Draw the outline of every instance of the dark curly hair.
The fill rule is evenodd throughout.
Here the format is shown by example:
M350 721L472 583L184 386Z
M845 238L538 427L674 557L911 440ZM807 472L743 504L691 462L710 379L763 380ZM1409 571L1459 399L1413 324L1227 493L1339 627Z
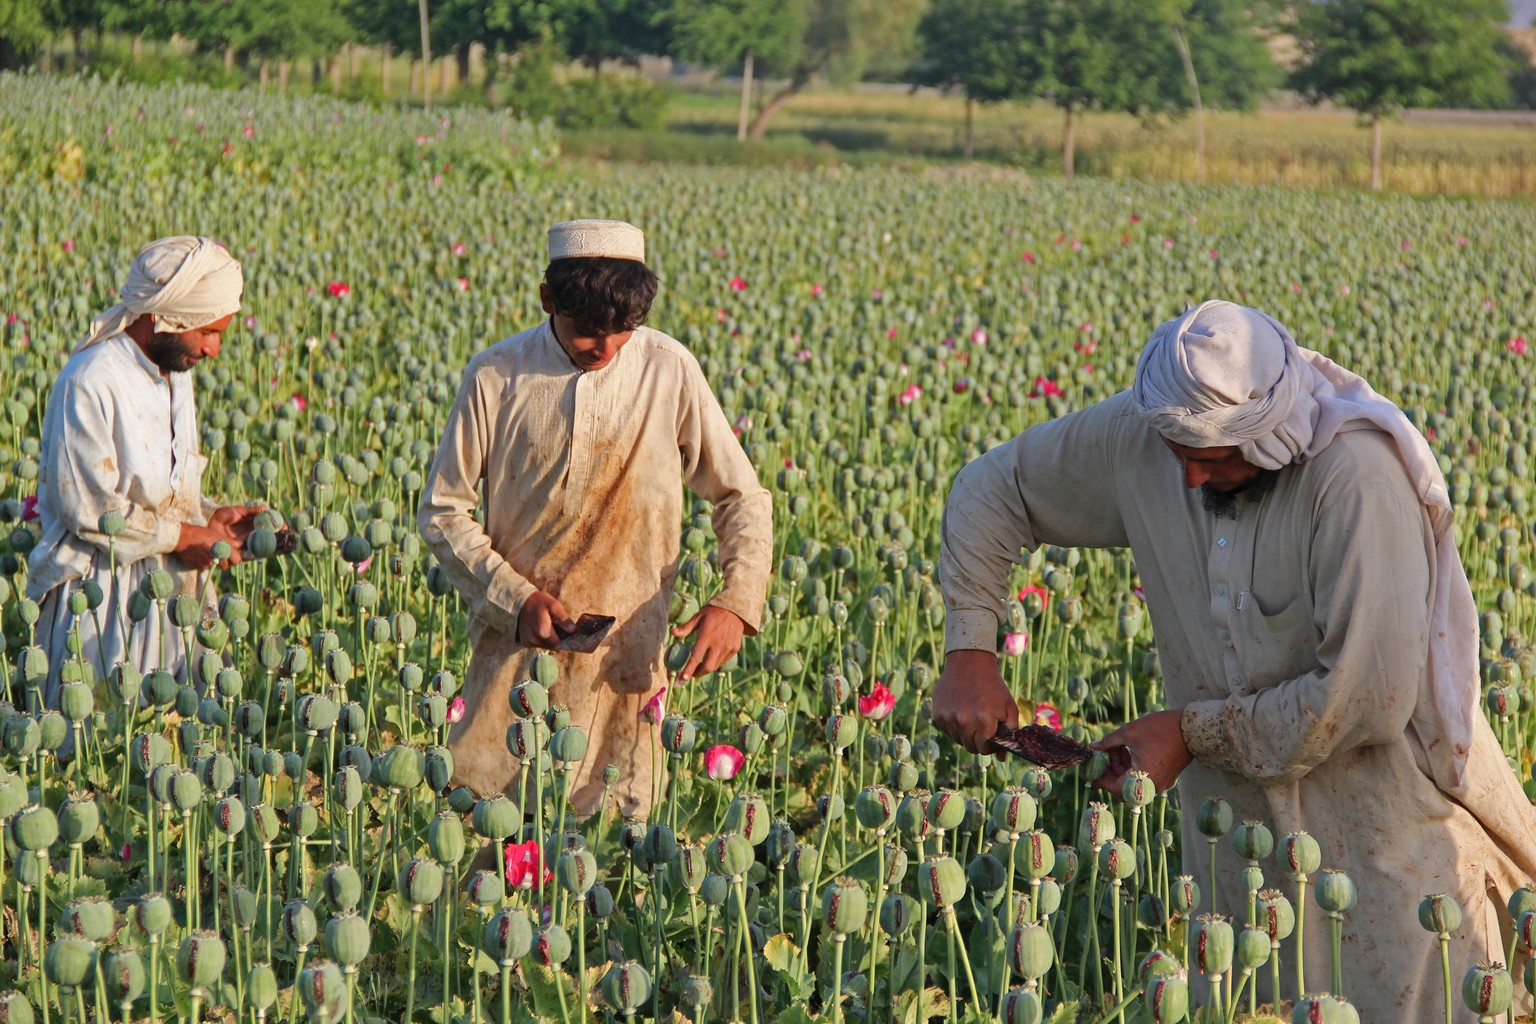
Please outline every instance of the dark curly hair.
M658 279L651 269L640 261L602 257L573 257L551 261L546 268L545 279L556 312L570 318L579 334L587 337L629 332L645 323L658 289Z

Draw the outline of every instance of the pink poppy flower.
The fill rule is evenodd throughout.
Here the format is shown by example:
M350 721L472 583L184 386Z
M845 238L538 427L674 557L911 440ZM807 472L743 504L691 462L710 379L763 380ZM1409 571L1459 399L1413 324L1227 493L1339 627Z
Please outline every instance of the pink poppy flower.
M808 348L802 348L797 350L795 357L798 361L805 362L810 362L814 356Z
M119 855L121 860L126 861L130 860L132 850L131 843L124 843L119 850Z
M639 713L638 717L653 724L659 724L665 717L665 696L667 691L667 687L662 687L648 700Z
M1006 655L1017 657L1023 655L1027 649L1029 641L1029 632L1004 632L1003 649Z
M1060 713L1056 707L1048 703L1041 703L1036 705L1033 712L1033 724L1045 726L1056 731L1060 731L1062 724Z
M886 336L888 340L893 339L897 336L898 329L894 325L888 329Z
M970 339L973 344L979 346L984 346L988 343L989 337L987 332L983 329L979 327L972 332Z
M1134 225L1140 222L1141 218L1140 218L1139 214L1132 213L1129 217L1129 222Z
M1037 258L1035 253L1031 251L1027 251L1022 254L1022 259L1028 264L1034 264Z
M465 244L461 242L454 242L451 248L452 254L455 256L462 256L466 254L467 248Z
M1053 381L1043 376L1037 376L1032 390L1028 397L1035 398L1057 396L1063 395L1061 388Z
M1339 294L1342 296L1348 296L1351 292L1351 287L1348 283L1339 285Z
M713 249L713 255L717 258L724 258L727 254L726 248L722 247L717 247Z
M1163 240L1162 244L1165 249L1169 249L1173 248L1174 244L1173 239L1165 237Z
M248 139L254 138L255 130L253 125L248 123L242 127L242 134Z
M733 779L745 765L745 754L734 746L721 744L711 747L704 753L704 761L706 772L710 778L719 781L727 781Z
M1405 251L1410 250L1413 246L1413 241L1409 238L1403 238L1400 243L1400 248Z
M813 283L810 287L810 292L813 297L821 297L825 291L824 287L818 283Z
M24 497L21 503L22 509L22 513L21 517L23 521L34 521L38 519L37 506L39 498L35 495Z
M516 843L510 842L506 844L506 881L509 887L531 889L537 884L537 878L541 867L545 883L552 878L552 874L543 864L537 841L531 840L524 843Z
M725 309L718 309L716 312L716 317L717 323L724 323L728 319L729 315Z
M1517 336L1510 339L1507 345L1508 350L1512 353L1518 356L1524 356L1528 350L1528 344L1526 339L1521 336Z
M744 292L747 288L747 282L739 276L734 276L730 279L729 288L734 292Z
M306 410L307 406L307 400L302 394L294 394L289 401L298 411L302 412Z
M62 246L63 251L67 253L72 253L75 249L76 245L74 239L67 239L63 241Z
M894 709L896 704L896 698L883 683L877 682L869 696L860 696L857 702L860 715L874 721L884 720Z
M373 558L370 554L368 558L357 564L357 574L360 576L366 573L371 565Z
M1075 252L1080 251L1083 247L1081 240L1074 238L1071 242L1071 249Z
M904 407L913 403L923 392L922 388L916 384L912 384L907 387L898 397L897 401L900 406Z
M466 704L465 699L461 696L455 696L449 706L447 717L448 725L456 724L463 719L466 711Z
M330 296L334 298L339 298L344 297L350 293L350 285L344 281L334 280L327 284L327 291Z
M459 277L456 282L457 291L465 292L469 290L469 279L466 277Z
M1219 259L1219 251L1213 248L1208 251L1208 255L1210 259L1214 261Z
M952 386L954 393L959 394L965 393L970 388L970 382L968 378L959 378L954 382Z
M1018 593L1018 600L1023 603L1031 593L1037 596L1041 603L1042 608L1048 608L1050 604L1051 594L1049 590L1042 586L1032 586L1024 586Z
M1456 241L1456 245L1459 247L1465 247L1468 243L1466 236L1457 236Z

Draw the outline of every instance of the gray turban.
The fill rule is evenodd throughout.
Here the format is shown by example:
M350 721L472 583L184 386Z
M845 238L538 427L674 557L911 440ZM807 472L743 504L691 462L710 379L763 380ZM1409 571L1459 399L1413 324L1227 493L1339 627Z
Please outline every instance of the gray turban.
M131 265L118 302L93 319L90 333L75 347L77 353L121 332L141 315L152 314L155 330L163 332L181 332L207 326L239 310L244 280L240 265L222 245L206 237L177 236L153 241L138 253Z

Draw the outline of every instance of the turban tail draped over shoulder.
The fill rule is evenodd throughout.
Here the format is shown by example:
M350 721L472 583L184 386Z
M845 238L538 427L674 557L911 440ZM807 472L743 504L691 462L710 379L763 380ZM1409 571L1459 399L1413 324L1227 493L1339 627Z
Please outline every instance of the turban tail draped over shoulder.
M156 332L181 332L207 326L239 310L244 278L240 265L221 244L205 237L177 236L157 240L144 247L132 262L118 302L93 319L89 334L76 345L76 354L118 334L141 315L152 314Z
M1269 471L1306 460L1326 448L1340 432L1365 429L1388 433L1430 519L1437 552L1425 692L1412 721L1428 754L1432 775L1442 788L1454 792L1463 781L1479 693L1477 608L1455 542L1451 504L1444 477L1425 438L1393 403L1376 393L1363 379L1316 352L1300 347L1281 324L1258 310L1215 299L1157 327L1138 360L1132 395L1144 420L1169 441L1189 447L1236 446L1247 462Z

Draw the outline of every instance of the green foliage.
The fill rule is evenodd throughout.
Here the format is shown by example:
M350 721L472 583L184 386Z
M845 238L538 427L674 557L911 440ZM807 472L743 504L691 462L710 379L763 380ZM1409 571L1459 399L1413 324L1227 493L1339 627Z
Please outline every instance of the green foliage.
M773 71L781 71L790 67L800 58L805 30L809 22L809 0L674 0L667 16L679 55L685 59L717 66L739 63L750 52L756 62Z
M581 76L563 76L558 73L556 49L551 44L526 48L509 73L503 76L498 87L499 94L511 108L526 118L536 121L549 120L560 128L653 130L660 127L667 100L667 89L637 76L603 72Z
M47 38L50 30L48 15L49 8L45 0L0 0L0 69L13 68L25 62L34 48Z
M1502 0L1312 0L1298 8L1292 28L1303 57L1292 77L1292 86L1313 102L1329 100L1368 116L1390 114L1407 107L1487 106L1508 98L1507 59L1497 45L1507 10Z

